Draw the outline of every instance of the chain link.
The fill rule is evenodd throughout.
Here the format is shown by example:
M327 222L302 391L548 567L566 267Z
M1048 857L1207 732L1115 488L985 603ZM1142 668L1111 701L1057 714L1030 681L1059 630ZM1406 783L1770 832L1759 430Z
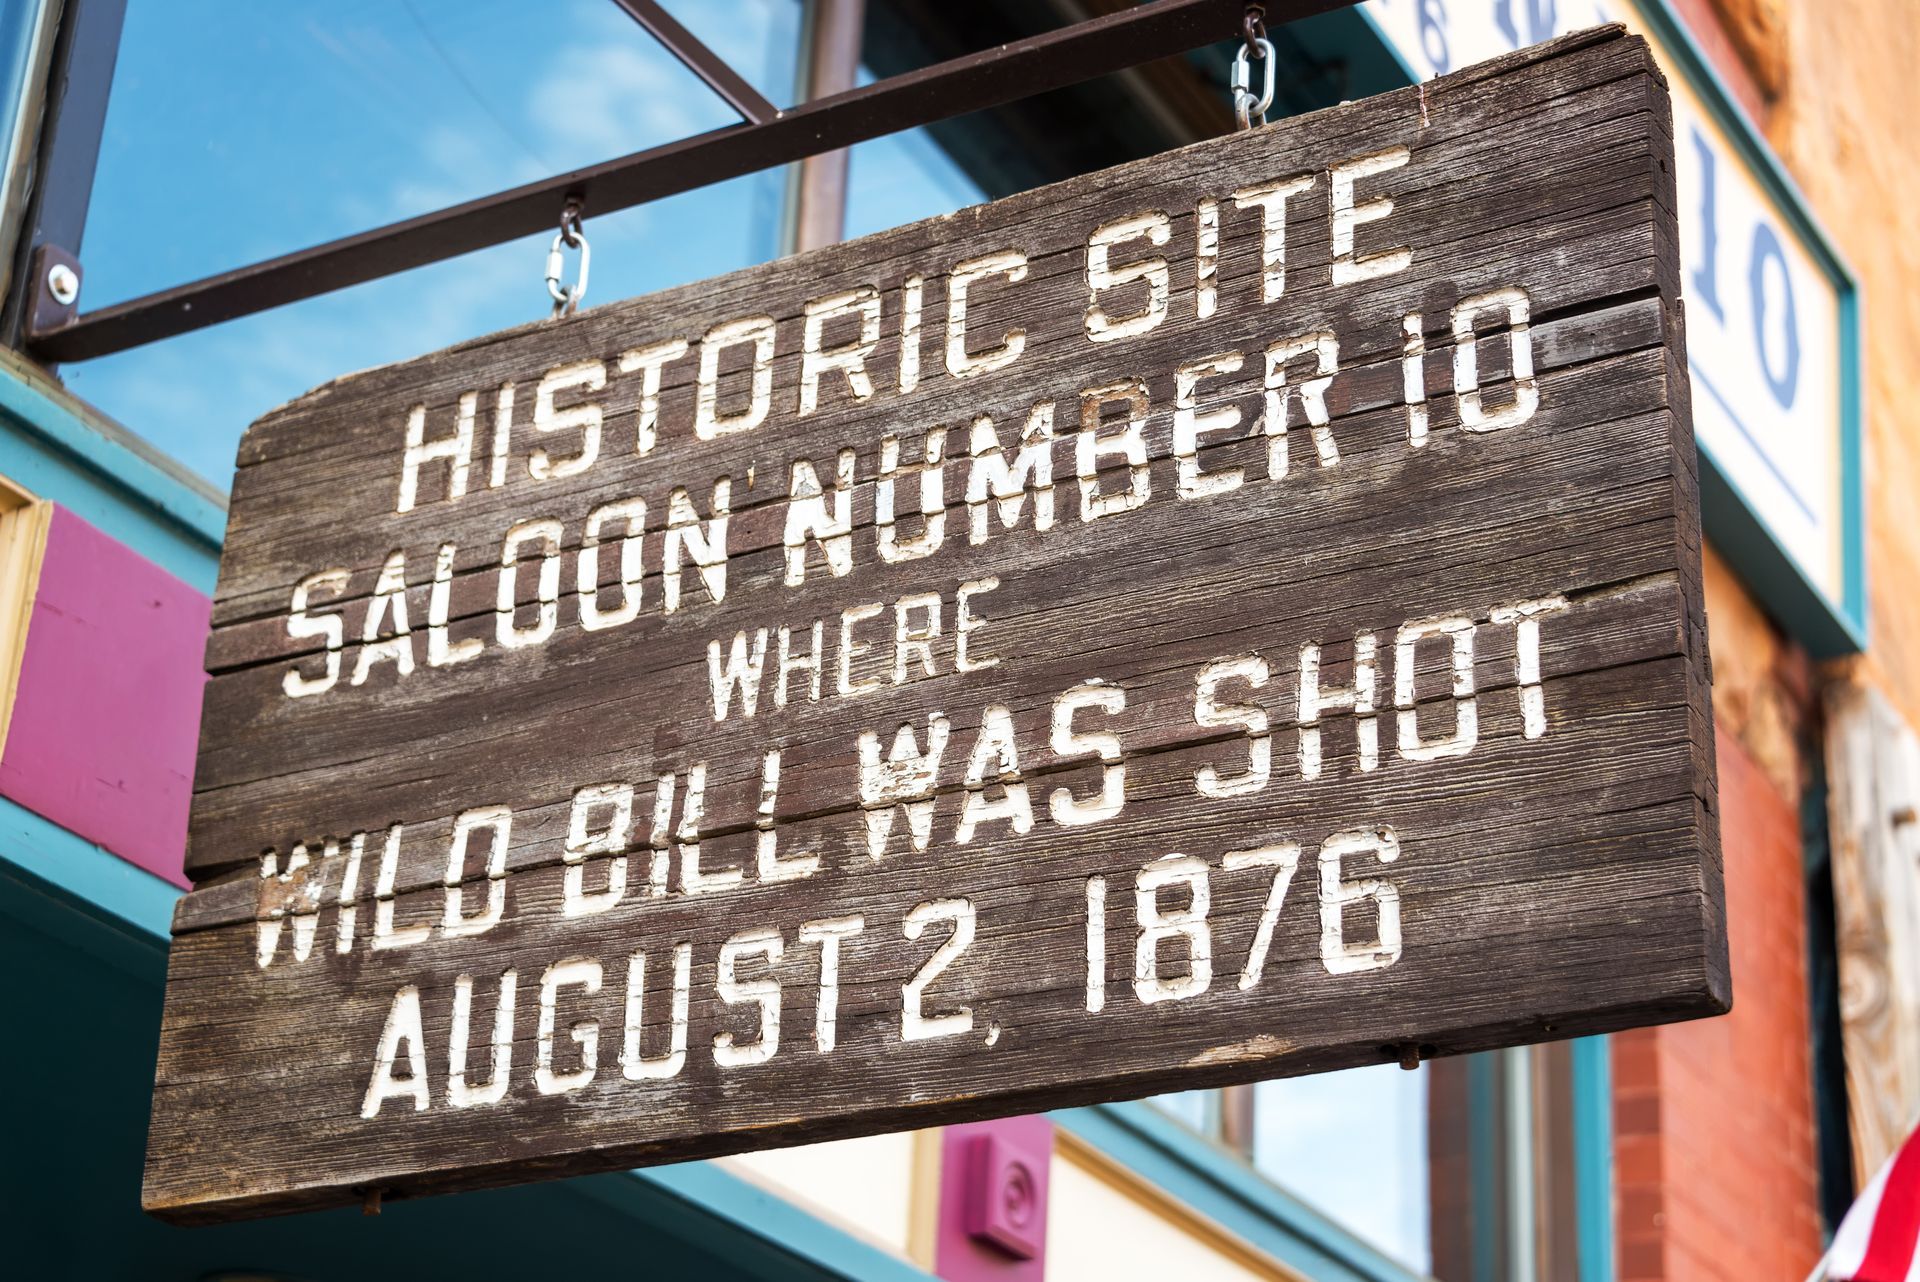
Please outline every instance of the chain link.
M584 234L582 223L582 203L576 198L569 197L563 208L558 231L551 244L546 261L545 284L553 303L552 316L556 318L575 313L587 290L590 262L590 245ZM563 288L561 283L564 273L564 248L578 249L580 257L578 274L574 284Z
M1231 90L1238 129L1244 130L1266 124L1266 111L1271 107L1275 95L1276 73L1276 59L1272 44L1262 35L1249 44L1243 44L1234 60L1231 76ZM1250 57L1257 57L1263 64L1262 92L1256 97L1251 90L1251 74Z

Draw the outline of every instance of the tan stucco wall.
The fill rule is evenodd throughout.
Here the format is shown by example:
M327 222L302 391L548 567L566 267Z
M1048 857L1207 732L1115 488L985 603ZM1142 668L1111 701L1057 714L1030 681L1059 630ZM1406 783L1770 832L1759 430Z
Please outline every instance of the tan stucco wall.
M751 1153L721 1159L721 1165L851 1233L906 1259L921 1255L916 1230L917 1197L933 1193L927 1184L918 1145L932 1141L937 1133L903 1132Z
M1740 744L1782 797L1797 797L1808 778L1807 733L1813 676L1803 650L1787 641L1732 569L1709 546L1704 559L1704 578L1714 679L1713 698L1717 737Z
M1864 678L1881 687L1913 726L1920 727L1920 132L1920 7L1911 0L1825 0L1781 6L1777 0L1717 0L1733 20L1746 10L1770 10L1785 25L1778 93L1766 132L1822 222L1861 280L1865 350L1865 459L1871 628Z
M1071 1136L1058 1132L1051 1166L1047 1234L1048 1277L1121 1282L1307 1282L1301 1276L1118 1167Z

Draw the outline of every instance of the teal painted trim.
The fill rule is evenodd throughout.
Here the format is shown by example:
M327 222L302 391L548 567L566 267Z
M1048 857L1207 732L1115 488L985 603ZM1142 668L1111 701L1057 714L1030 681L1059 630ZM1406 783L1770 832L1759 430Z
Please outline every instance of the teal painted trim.
M1470 1237L1472 1244L1472 1282L1500 1282L1503 1272L1500 1266L1506 1255L1502 1209L1504 1204L1501 1153L1504 1124L1497 1057L1492 1052L1473 1055L1466 1060L1468 1110L1471 1123L1468 1128L1468 1166L1470 1186Z
M833 1277L872 1282L934 1282L934 1278L907 1260L824 1221L782 1197L712 1163L702 1162L646 1169L572 1182L584 1193L618 1207L633 1204L636 1190L645 1190L651 1204L658 1202L657 1190L717 1221L723 1233L701 1235L702 1242L725 1243L726 1252L739 1254L742 1267L764 1266L767 1276L797 1276L796 1262Z
M1716 550L1729 561L1759 598L1769 613L1817 659L1859 653L1866 645L1861 625L1836 608L1826 595L1812 583L1753 512L1707 450L1700 451L1700 484L1703 529Z
M1296 1196L1263 1177L1243 1161L1140 1101L1055 1112L1051 1115L1056 1124L1126 1168L1273 1257L1317 1282L1420 1282L1420 1275L1397 1263Z
M31 881L84 907L88 914L145 943L159 946L161 956L169 934L174 904L181 894L179 888L6 798L0 796L0 874Z
M1300 43L1313 63L1341 65L1345 71L1345 96L1354 100L1413 84L1413 73L1392 43L1381 38L1375 21L1362 4L1288 23L1286 34Z
M158 983L164 974L169 927L178 888L5 798L0 798L0 931L15 929L8 919L49 936L71 941L110 965L141 980Z
M124 437L87 421L66 404L5 365L0 365L0 472L39 497L57 502L197 589L212 593L227 514L213 492L176 473L167 461L130 436Z
M1579 1282L1613 1282L1615 1275L1615 1241L1612 1092L1610 1040L1605 1035L1577 1039L1570 1043L1573 1147Z
M1840 314L1841 332L1841 409L1843 425L1841 463L1843 518L1843 607L1860 650L1869 645L1870 627L1863 458L1863 437L1865 428L1864 377L1865 354L1860 289L1851 285L1842 293Z

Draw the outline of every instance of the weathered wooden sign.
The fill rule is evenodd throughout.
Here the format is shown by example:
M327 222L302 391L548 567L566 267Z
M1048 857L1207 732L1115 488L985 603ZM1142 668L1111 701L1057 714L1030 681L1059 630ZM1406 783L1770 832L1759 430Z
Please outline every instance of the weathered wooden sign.
M896 231L336 381L256 423L243 444L214 618L188 867L198 885L177 912L147 1169L146 1206L171 1220L205 1220L492 1184L1591 1032L1722 1011L1729 1001L1666 91L1642 42L1603 28L1389 95L1214 141Z

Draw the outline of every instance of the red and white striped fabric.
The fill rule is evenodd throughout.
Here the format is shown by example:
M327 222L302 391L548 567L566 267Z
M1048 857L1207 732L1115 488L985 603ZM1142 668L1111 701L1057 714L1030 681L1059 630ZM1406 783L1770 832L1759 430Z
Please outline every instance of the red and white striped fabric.
M1821 1268L1813 1276L1835 1282L1920 1282L1920 1165L1920 1130L1909 1136L1880 1170L1845 1216Z

